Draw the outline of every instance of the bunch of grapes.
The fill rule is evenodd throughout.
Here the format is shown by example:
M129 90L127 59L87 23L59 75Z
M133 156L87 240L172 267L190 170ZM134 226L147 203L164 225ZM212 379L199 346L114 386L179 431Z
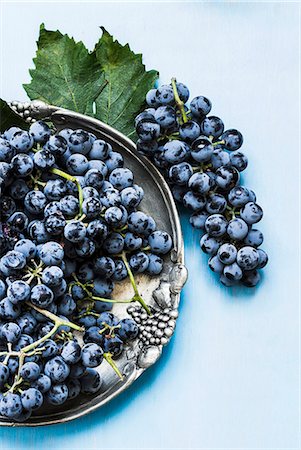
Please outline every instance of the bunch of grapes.
M260 221L263 215L262 209L256 202L256 196L253 191L240 184L240 172L246 169L248 162L247 157L239 150L243 142L243 136L238 130L232 129L224 130L224 122L217 116L208 116L211 110L211 101L202 95L192 99L188 108L189 90L185 85L172 79L171 85L163 85L148 92L146 96L147 108L136 117L135 124L138 137L137 146L138 151L150 158L163 174L170 184L175 199L193 212L189 220L192 226L205 232L200 241L201 249L210 256L208 264L211 270L219 274L221 282L228 287L241 283L249 287L255 286L260 280L258 269L262 269L268 262L268 257L265 251L259 248L263 241L263 233L253 226Z
M156 228L155 219L138 209L144 195L143 189L135 183L132 171L124 167L123 157L106 142L83 130L64 129L55 135L45 122L38 121L32 124L28 131L13 127L0 136L0 209L1 213L0 240L0 415L12 420L23 421L44 404L60 405L82 393L94 393L101 389L102 379L96 368L106 359L119 377L124 378L115 361L122 353L125 346L138 336L138 324L130 318L119 318L110 311L115 303L129 304L137 302L150 314L150 308L139 293L134 274L145 273L151 276L160 274L163 268L163 257L172 249L172 240L169 234ZM129 277L133 290L132 298L112 299L114 284Z

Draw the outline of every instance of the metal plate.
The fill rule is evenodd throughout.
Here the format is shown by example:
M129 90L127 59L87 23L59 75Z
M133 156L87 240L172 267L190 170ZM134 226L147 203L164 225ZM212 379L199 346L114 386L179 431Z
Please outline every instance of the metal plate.
M139 291L146 302L154 308L154 316L150 317L135 304L127 305L115 304L112 311L120 318L128 317L134 314L136 320L140 322L140 327L150 326L151 337L143 335L141 330L137 339L125 348L124 353L115 361L124 376L124 381L120 380L105 360L98 369L103 379L103 384L101 390L93 396L81 395L74 400L68 401L60 407L47 406L40 410L27 421L21 424L2 419L0 425L5 426L34 426L55 424L72 420L96 409L108 402L132 384L145 370L156 362L161 355L163 346L167 344L174 331L177 317L181 290L187 278L187 271L184 264L183 244L178 214L169 187L159 172L148 160L137 153L134 143L116 130L95 119L66 110L59 109L46 105L41 102L33 102L30 109L32 117L41 118L49 118L58 130L65 128L82 128L94 133L98 138L103 139L110 143L115 151L121 152L125 161L125 166L130 168L134 173L136 182L144 188L145 196L141 204L141 209L155 218L158 227L172 234L174 246L170 254L165 257L163 273L156 277L150 277L144 274L138 275L136 279ZM120 283L116 283L114 291L114 298L127 298L132 295L132 287L127 279Z

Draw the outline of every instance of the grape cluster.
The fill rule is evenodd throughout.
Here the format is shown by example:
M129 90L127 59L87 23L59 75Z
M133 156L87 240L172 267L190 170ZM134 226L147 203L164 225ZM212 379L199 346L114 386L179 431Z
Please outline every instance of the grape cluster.
M115 303L138 303L150 315L150 309L139 293L134 275L143 272L151 276L159 274L163 268L163 257L172 249L172 238L164 230L157 230L155 219L138 209L145 193L135 182L133 172L125 167L122 155L114 150L109 144L84 130L63 129L55 135L46 122L38 121L31 125L28 132L15 127L6 130L0 138L0 324L0 415L15 421L24 421L45 403L60 405L82 393L93 394L100 389L103 381L96 368L106 359L119 377L123 377L115 362L127 344L138 336L138 324L131 318L119 318L110 311ZM128 277L133 288L133 296L128 299L112 299L114 285Z
M256 196L253 191L240 184L240 174L248 165L247 157L240 151L243 141L243 135L236 129L224 130L224 122L218 117L209 115L212 106L210 100L202 95L192 99L188 108L189 90L185 85L172 79L171 85L163 85L148 92L146 96L147 108L136 117L135 124L138 137L137 148L140 153L150 158L168 180L175 199L192 211L190 222L193 227L201 230L205 233L201 238L200 243L202 250L210 256L208 264L211 270L219 274L221 282L228 287L241 283L249 287L255 286L260 280L259 270L268 263L268 257L265 251L259 248L263 241L263 235L261 231L253 227L263 216L262 208L256 203Z

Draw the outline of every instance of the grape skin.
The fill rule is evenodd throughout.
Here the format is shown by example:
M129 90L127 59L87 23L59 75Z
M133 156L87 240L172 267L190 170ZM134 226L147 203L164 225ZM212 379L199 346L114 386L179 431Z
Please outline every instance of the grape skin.
M150 107L140 113L134 121L137 131L144 120L154 123L163 111L176 111L177 123L171 130L161 130L159 136L153 137L151 141L141 135L136 148L151 159L169 183L175 200L192 211L190 222L193 227L206 233L201 240L201 248L212 256L209 262L210 269L219 273L222 284L228 287L234 286L239 282L249 287L255 286L260 281L260 275L257 269L261 269L269 262L265 252L258 248L263 242L262 232L252 228L263 216L262 208L256 203L255 193L250 189L240 185L240 173L248 167L248 159L242 151L243 137L239 131L233 128L225 130L223 121L218 116L208 116L212 107L211 101L205 96L196 96L188 103L189 90L182 87L182 83L172 81L171 85L164 85L147 93L146 100ZM260 250L257 263L251 264L252 270L248 265L242 270L235 258L226 264L223 270L215 255L220 247L226 245L232 245L241 264L241 255L248 251L248 247ZM219 239L219 244L213 245L213 237ZM176 93L178 87L178 100Z

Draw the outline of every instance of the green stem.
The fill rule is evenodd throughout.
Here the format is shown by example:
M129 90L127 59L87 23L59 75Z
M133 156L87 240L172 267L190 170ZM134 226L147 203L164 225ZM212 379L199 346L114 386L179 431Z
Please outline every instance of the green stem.
M172 78L171 82L173 90L176 103L181 113L183 122L186 123L188 120L188 118L185 111L184 103L180 98L177 90L176 83L176 79L174 78Z
M219 141L217 141L212 143L213 146L217 146L218 145L223 144L226 142L223 140Z
M98 301L110 303L130 303L134 301L133 298L128 300L122 300L108 299L95 296L92 296L88 298L91 299Z
M114 361L113 362L112 355L109 353L104 353L104 358L113 369L122 381L123 381L123 375L122 375Z
M67 173L61 170L56 168L53 168L49 170L54 174L61 176L61 177L73 182L77 185L79 197L79 212L80 216L83 214L82 209L83 197L83 193L82 188L79 181L78 180L75 176L70 175Z
M130 280L131 283L134 290L135 294L133 298L133 301L138 301L148 314L151 315L151 312L148 306L140 295L135 281L134 276L129 265L125 252L122 252L121 257L124 263L128 273Z
M53 321L55 325L62 326L67 326L75 330L79 331L83 331L82 327L79 326L71 322L63 320L59 317L47 310L42 309L36 306L29 302L26 302L28 306L34 309L40 313L47 317L52 321Z

